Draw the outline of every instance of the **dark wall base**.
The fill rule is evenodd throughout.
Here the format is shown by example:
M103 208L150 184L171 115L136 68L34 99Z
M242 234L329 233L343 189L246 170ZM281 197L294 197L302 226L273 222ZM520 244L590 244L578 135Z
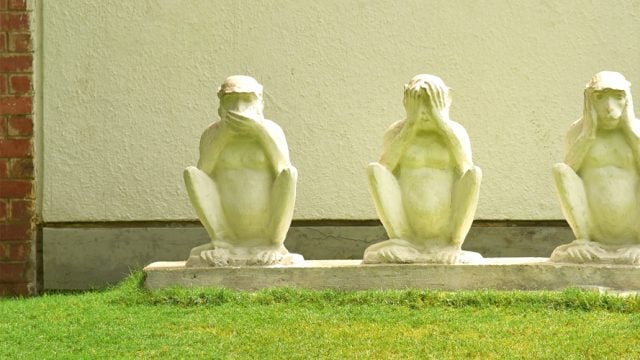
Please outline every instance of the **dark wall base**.
M118 224L55 224L43 227L43 276L45 289L78 289L101 288L118 282L133 270L140 269L151 262L185 260L191 248L209 241L206 233L202 227L193 223L162 225L156 224L120 223ZM566 224L560 221L542 222L483 222L477 221L467 237L463 249L481 253L484 257L548 257L556 246L573 241L573 234ZM310 222L294 223L290 230L285 244L291 252L300 253L308 260L329 259L360 259L367 246L387 239L384 229L374 221L321 224Z

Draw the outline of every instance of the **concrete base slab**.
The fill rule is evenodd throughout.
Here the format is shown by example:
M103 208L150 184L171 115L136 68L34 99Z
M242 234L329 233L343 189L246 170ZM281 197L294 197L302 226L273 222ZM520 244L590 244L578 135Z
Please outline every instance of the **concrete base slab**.
M301 265L291 266L249 267L195 267L185 268L185 261L171 262L154 262L143 269L146 275L145 286L149 289L157 289L176 285L188 287L219 287L240 290L256 290L264 288L285 287L316 289L365 290L374 289L404 289L411 288L441 290L466 290L485 289L508 290L559 290L571 287L594 289L629 290L633 291L640 290L640 266L591 264L587 265L554 263L545 258L486 258L482 263L459 265L409 264L379 264L363 265L360 260L310 260Z

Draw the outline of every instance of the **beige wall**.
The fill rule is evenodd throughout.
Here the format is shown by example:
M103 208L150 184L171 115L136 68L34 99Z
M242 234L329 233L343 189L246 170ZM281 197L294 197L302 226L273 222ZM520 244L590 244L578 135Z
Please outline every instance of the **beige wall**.
M182 183L181 169L197 161L197 144L201 131L217 117L216 87L226 76L239 73L253 75L266 86L266 116L280 123L288 138L292 159L300 173L295 219L369 219L377 217L368 194L364 166L377 158L385 128L403 116L402 85L415 73L439 74L454 91L452 117L466 127L471 137L475 162L485 171L477 219L561 219L550 176L550 166L562 158L562 138L567 126L581 114L583 87L593 73L606 69L619 71L640 88L640 1L343 1L257 1L253 0L205 1L143 1L47 0L42 5L43 127L43 218L45 222L72 221L178 220L195 218Z

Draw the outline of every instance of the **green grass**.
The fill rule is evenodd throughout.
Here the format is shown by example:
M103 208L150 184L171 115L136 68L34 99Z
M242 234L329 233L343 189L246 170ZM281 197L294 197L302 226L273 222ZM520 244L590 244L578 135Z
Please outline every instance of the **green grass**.
M175 288L152 292L141 289L142 274L138 272L111 290L75 294L47 294L37 298L0 300L0 359L87 358L291 358L369 358L392 359L417 358L457 359L466 358L634 358L640 354L640 298L608 296L576 290L560 292L503 292L489 291L441 292L416 290L351 292L280 289L251 293L217 289L185 289Z

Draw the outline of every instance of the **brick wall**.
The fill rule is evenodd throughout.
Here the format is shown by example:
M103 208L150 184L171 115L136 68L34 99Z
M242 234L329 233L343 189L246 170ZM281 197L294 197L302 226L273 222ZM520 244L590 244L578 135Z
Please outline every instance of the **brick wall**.
M34 243L35 239L34 170L32 137L33 133L33 119L32 115L33 103L32 67L33 57L29 17L31 12L27 8L27 0L0 0L0 295L27 295L35 293L35 264Z

